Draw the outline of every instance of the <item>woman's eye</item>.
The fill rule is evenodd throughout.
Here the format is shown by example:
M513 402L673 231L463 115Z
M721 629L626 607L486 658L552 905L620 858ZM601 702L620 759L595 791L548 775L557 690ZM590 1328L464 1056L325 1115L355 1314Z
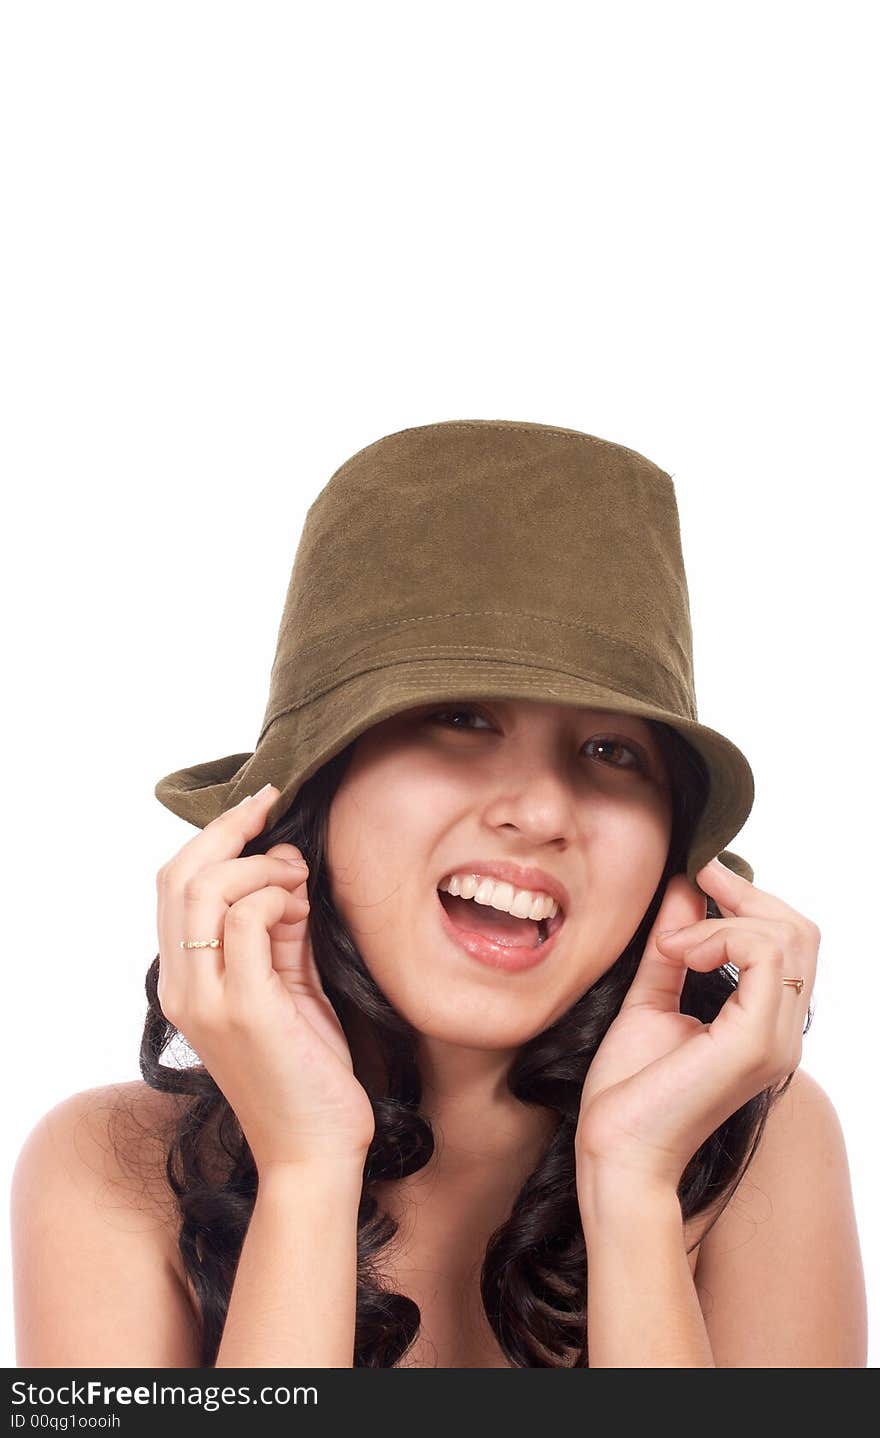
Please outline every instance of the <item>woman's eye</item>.
M452 716L463 716L467 719L485 718L478 711L464 707L456 707L444 710L436 711L429 716L429 719L439 722L449 722ZM467 728L467 725L450 725L450 727L461 728Z
M597 746L606 751L616 751L620 753L628 754L633 762L622 763L611 762L610 767L615 767L623 769L640 769L646 772L647 766L641 754L630 746L609 738L597 738L586 742L585 749L592 745Z

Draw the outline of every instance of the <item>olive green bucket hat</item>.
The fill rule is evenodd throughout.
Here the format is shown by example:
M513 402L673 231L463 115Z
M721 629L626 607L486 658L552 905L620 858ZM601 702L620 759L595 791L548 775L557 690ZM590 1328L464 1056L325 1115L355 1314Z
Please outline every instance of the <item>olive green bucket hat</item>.
M471 420L426 424L392 433L361 449L338 468L307 511L290 578L261 729L254 749L177 770L157 782L154 795L172 812L200 828L269 781L281 791L265 820L268 828L289 808L303 782L365 730L396 713L427 702L522 698L624 712L670 725L700 754L711 777L708 796L686 859L690 879L713 856L751 881L753 869L724 846L743 826L753 804L752 769L735 743L697 720L689 601L674 488L670 475L630 448L576 430L525 421Z

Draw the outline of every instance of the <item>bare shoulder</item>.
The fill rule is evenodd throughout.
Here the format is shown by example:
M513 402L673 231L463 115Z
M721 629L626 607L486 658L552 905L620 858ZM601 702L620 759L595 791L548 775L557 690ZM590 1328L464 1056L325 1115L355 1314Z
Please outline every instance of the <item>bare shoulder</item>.
M822 1187L816 1184L817 1170L833 1172L839 1183L846 1165L845 1143L839 1118L830 1096L812 1076L799 1067L785 1092L773 1103L754 1155L729 1204L702 1239L701 1251L704 1255L757 1239L770 1219L796 1191L802 1205L822 1203ZM803 1184L808 1173L812 1181Z
M845 1139L833 1100L813 1077L799 1067L787 1090L774 1102L754 1155L730 1202L703 1236L694 1279L718 1367L861 1367L866 1365L867 1340L866 1296Z
M166 1148L184 1108L181 1096L156 1091L140 1080L85 1089L60 1101L41 1118L28 1135L19 1158L20 1165L30 1150L45 1146L74 1188L88 1191L96 1203L120 1225L142 1229L151 1226L162 1232L176 1228L176 1204L165 1173Z
M138 1081L84 1090L60 1101L37 1121L25 1140L13 1171L10 1202L17 1360L21 1366L198 1366L198 1348L195 1318L178 1253L176 1200L164 1172L166 1148L185 1100L175 1095L160 1094Z

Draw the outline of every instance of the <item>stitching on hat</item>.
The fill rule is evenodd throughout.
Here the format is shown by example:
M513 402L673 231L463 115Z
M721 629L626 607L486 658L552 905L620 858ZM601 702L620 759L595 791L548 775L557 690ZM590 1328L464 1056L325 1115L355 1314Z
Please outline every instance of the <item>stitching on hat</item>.
M523 618L598 636L613 646L636 653L649 662L655 664L677 681L679 676L658 658L634 643L613 636L595 627L523 611L450 611L431 614L422 614L336 631L291 655L286 663L300 662L305 656L334 642L338 637L369 633L378 630L387 630L426 621L473 617ZM333 669L324 671L324 676L329 677L343 665L338 665ZM448 647L444 645L423 646L429 648ZM357 657L357 653L344 662Z
M372 673L388 666L379 664L343 676L337 680L326 690L319 689L310 691L304 698L288 706L272 718L263 733L284 714L302 707L316 697L365 674ZM548 692L548 685L546 681L527 676L517 679L517 685L526 688ZM555 672L577 680L584 677L564 670L556 670ZM654 704L654 700L647 696L634 695L625 697L633 697L647 704ZM395 662L401 664L406 664L414 660L418 661L419 655L411 655ZM508 657L499 661L507 663L515 662L523 663L523 667L531 667L524 664L523 661L513 660ZM601 686L611 689L614 687L609 684ZM486 651L480 650L480 654L484 655ZM508 655L514 651L505 651Z
M282 715L303 707L312 700L353 679L382 669L412 662L437 650L450 648L449 644L412 646L406 655L391 656L390 666L386 657L377 662L349 673L339 674L339 669L327 673L309 690L300 698L273 714L263 726L257 741L258 745L267 731ZM491 646L490 650L484 646L455 645L455 648L463 653L473 652L490 662L495 661L519 664L527 668L534 667L534 655L522 658L522 651L501 646ZM522 681L524 686L546 691L546 681L525 677ZM550 665L553 671L576 680L584 679L582 675ZM656 700L650 695L637 693L632 696L648 704L656 704ZM613 690L615 685L599 680L603 686Z

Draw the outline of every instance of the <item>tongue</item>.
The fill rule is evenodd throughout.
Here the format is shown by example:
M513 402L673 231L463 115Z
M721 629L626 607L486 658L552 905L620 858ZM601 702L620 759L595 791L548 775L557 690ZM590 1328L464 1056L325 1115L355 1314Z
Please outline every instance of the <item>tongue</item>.
M455 896L443 891L438 891L440 900L453 923L458 927L505 943L510 947L537 948L539 936L537 921L518 918L497 909Z

